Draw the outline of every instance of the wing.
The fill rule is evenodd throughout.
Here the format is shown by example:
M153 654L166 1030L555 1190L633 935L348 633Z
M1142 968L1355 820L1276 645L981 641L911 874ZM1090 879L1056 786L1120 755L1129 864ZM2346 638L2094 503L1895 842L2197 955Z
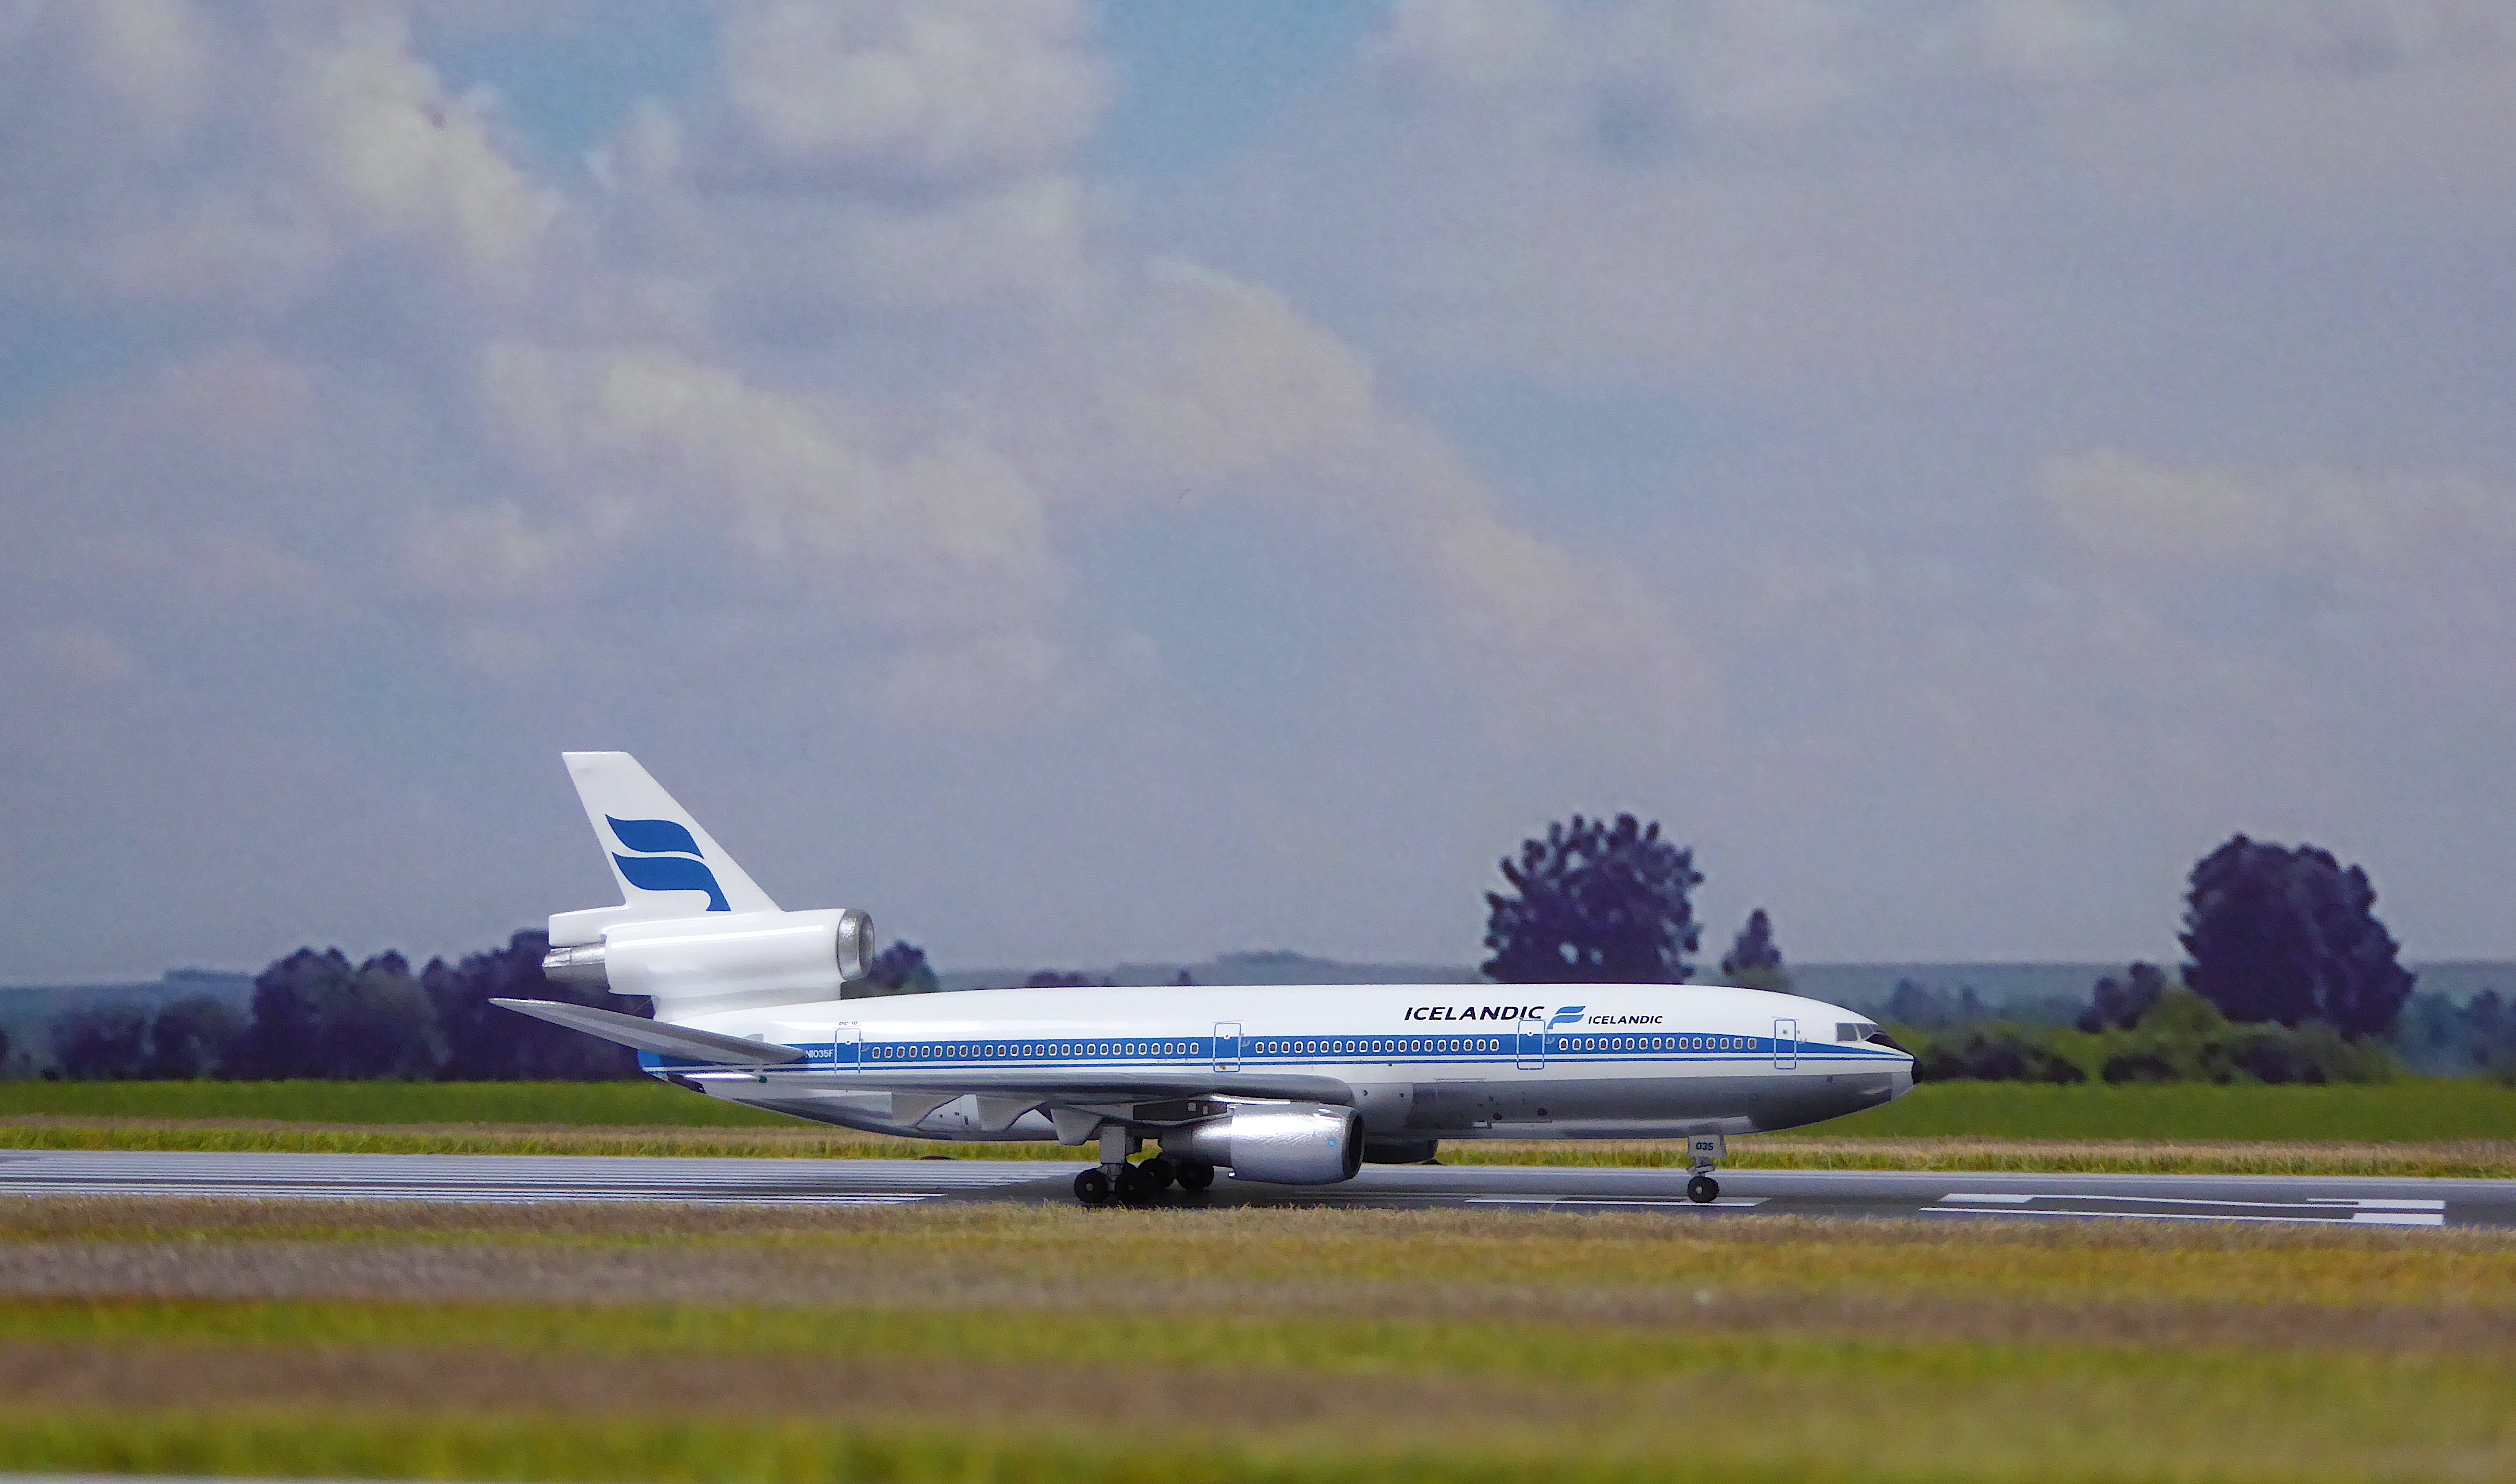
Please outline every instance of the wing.
M633 1048L681 1058L708 1067L783 1065L806 1059L806 1053L791 1047L674 1025L604 1010L561 1002L493 998L491 1004Z

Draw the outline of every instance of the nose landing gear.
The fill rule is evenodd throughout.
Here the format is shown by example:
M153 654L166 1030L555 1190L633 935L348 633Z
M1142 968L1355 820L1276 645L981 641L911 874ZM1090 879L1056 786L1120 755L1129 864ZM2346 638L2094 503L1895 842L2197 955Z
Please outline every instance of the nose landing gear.
M1687 1197L1697 1204L1707 1205L1717 1201L1721 1187L1713 1175L1718 1163L1726 1155L1726 1137L1719 1134L1689 1135L1689 1151L1694 1173L1686 1187Z

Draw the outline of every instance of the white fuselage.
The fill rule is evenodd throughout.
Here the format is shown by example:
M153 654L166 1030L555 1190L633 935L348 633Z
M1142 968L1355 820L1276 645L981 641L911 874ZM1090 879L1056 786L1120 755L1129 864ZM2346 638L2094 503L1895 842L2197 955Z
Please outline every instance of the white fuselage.
M986 990L676 1011L659 1005L661 1020L793 1048L806 1054L788 1064L742 1071L646 1052L647 1068L729 1100L870 1132L944 1139L1054 1139L1060 1129L1032 1093L1088 1088L1087 1103L1147 1131L1211 1114L1215 1102L1315 1101L1352 1105L1370 1138L1391 1146L1425 1139L1672 1137L1789 1129L1882 1104L1911 1090L1912 1058L1869 1039L1861 1015L1814 1000L1735 987L1569 984L1542 986L1388 985Z

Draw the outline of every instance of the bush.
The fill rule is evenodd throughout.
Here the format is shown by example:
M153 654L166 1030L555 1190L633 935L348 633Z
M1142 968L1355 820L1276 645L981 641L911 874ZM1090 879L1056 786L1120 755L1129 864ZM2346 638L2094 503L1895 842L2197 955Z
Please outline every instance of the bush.
M1932 1081L1967 1079L2073 1084L2088 1081L2087 1072L2079 1062L2051 1044L2056 1033L2040 1028L1994 1022L1915 1038L1923 1043L1916 1052L1919 1077Z
M1937 1031L1898 1025L1895 1039L1916 1055L1920 1079L2076 1083L2094 1080L2113 1085L2153 1083L2279 1084L2376 1083L2391 1080L2404 1069L2391 1051L2377 1040L2348 1038L2320 1021L2292 1027L2232 1023L2209 1002L2180 986L2169 986L2132 1027L2092 1032L1996 1021Z

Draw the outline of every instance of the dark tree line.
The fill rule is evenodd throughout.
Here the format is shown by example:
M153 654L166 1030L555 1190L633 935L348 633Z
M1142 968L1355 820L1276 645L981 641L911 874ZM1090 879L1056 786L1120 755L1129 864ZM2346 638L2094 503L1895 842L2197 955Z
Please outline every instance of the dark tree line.
M2400 1071L2396 1035L2415 978L2399 965L2397 943L2374 913L2375 893L2365 871L2310 845L2291 847L2254 842L2240 833L2202 858L2189 876L2182 942L2188 954L2179 983L2158 966L2139 962L2097 981L2072 1031L1992 1018L1978 1000L1958 1005L1903 984L1881 1017L1904 1028L1926 1078L2124 1083L2177 1081L2297 1083L2380 1080ZM2499 1005L2493 995L2466 1008L2422 1005L2419 1026L2440 1054L2461 1047L2482 1071L2497 1068Z
M491 998L556 999L636 1013L650 1012L645 1002L548 980L540 968L548 937L537 929L516 932L506 946L446 963L440 958L415 974L403 955L389 952L355 964L339 950L304 948L271 965L256 978L250 1011L244 1015L209 996L176 1001L153 1014L128 1004L86 1007L57 1018L51 1030L61 1077L76 1080L224 1078L261 1080L299 1078L475 1081L517 1080L603 1080L639 1075L634 1051L493 1006Z
M1873 1015L1910 1040L1925 1076L2058 1082L2183 1080L2286 1082L2365 1081L2393 1074L2401 1065L2383 1038L2396 1030L2415 981L2398 963L2398 944L2374 914L2375 893L2366 872L2318 847L2263 845L2239 834L2195 864L2186 899L2181 982L2160 967L2141 962L2098 980L2084 1008L2063 1008L2050 1025L2005 1019L1969 988L1957 996L1906 980ZM1690 894L1703 880L1689 851L1627 813L1611 822L1574 815L1499 862L1510 891L1488 893L1487 975L1503 983L1685 983L1699 937ZM2420 1023L2436 1057L2465 1056L2483 1068L2516 1067L2516 1016L2492 996L2467 1008L2422 1006ZM1769 914L1756 908L1719 964L1722 983L1784 992L1792 990Z

